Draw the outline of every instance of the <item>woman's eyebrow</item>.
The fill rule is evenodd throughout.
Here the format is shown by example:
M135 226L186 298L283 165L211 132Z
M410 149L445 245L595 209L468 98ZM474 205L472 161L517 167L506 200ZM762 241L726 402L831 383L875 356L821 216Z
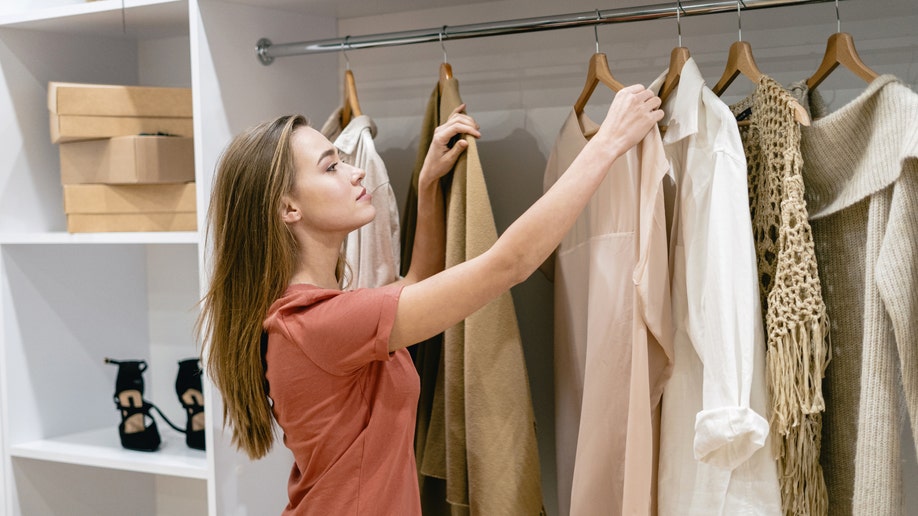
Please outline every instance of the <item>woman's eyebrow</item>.
M321 163L322 160L328 156L333 155L336 151L332 148L324 151L319 157L317 161L317 164Z

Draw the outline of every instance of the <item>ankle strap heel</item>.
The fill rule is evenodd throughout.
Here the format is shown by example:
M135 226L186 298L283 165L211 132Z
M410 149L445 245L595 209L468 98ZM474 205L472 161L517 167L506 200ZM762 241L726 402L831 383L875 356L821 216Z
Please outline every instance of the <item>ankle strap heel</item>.
M175 386L176 393L186 412L187 417L185 433L187 446L195 449L206 450L205 441L204 426L205 422L204 409L204 400L202 392L202 382L201 378L202 372L198 358L180 360Z
M155 422L149 412L153 405L143 399L144 385L142 374L147 368L147 363L143 360L132 360L122 361L106 358L105 363L117 365L119 368L115 384L114 402L121 415L121 422L118 428L119 435L122 447L133 450L142 451L156 451L162 442Z

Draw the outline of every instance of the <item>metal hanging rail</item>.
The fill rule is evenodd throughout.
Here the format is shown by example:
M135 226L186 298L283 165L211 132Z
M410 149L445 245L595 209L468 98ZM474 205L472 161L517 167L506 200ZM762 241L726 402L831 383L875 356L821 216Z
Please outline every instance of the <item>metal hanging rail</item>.
M446 25L438 27L405 31L343 37L301 42L274 44L266 38L259 39L256 46L257 58L265 65L271 64L275 58L297 55L314 54L366 48L392 46L532 32L675 17L678 9L681 16L702 15L741 10L749 10L788 6L831 2L836 0L688 0L659 4L547 16L450 26Z

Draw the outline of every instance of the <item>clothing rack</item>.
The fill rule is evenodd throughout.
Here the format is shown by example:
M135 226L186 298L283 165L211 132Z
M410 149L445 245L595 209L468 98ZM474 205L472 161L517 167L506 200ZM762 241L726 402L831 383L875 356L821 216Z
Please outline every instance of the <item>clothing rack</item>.
M325 39L311 41L274 44L267 38L261 38L256 45L256 55L263 65L270 65L276 57L324 53L366 48L405 45L431 42L483 37L619 23L677 17L677 9L680 16L691 16L717 13L829 2L834 0L688 0L658 4L547 16L450 26L446 25L432 28Z

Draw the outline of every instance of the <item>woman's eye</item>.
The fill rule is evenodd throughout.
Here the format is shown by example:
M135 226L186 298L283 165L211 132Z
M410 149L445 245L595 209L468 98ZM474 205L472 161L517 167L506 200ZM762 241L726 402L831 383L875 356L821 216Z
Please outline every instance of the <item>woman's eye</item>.
M333 162L326 170L326 172L333 172L337 170L338 162Z

